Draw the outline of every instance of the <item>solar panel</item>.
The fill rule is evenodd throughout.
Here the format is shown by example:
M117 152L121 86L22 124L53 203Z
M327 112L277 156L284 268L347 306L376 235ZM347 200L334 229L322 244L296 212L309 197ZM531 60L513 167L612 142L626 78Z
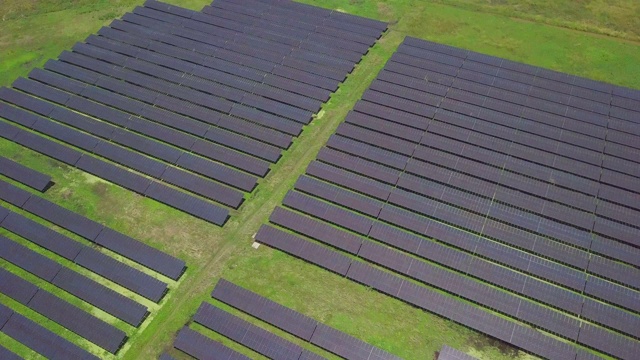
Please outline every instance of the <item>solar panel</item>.
M17 355L9 350L5 348L2 346L0 346L0 357L7 360L18 360L23 359Z
M329 204L320 201L298 192L289 192L283 201L284 205L334 224L347 228L359 234L365 235L369 232L372 222L370 219L364 217Z
M354 359L399 359L399 358L383 351L346 334L319 323L311 339L311 343L333 353L345 358Z
M0 181L0 199L17 207L21 207L30 199L32 195L27 191L23 190L4 181Z
M2 329L2 332L38 353L50 359L60 360L69 359L100 359L85 350L32 321L19 314L14 313Z
M138 328L149 313L146 307L94 281L67 268L62 268L51 282L62 289L72 294L90 304Z
M62 207L43 198L33 196L21 207L25 210L76 234L90 241L94 241L99 234L104 228L104 226L96 222Z
M581 330L578 342L581 343L610 355L621 358L633 358L640 350L638 342L622 336L613 333L605 329L594 326L586 323Z
M38 287L23 279L3 268L0 268L0 288L0 292L10 298L23 305L28 305L35 295L39 290Z
M334 203L341 205L351 210L357 211L373 217L377 217L384 204L359 194L351 192L327 183L322 182L313 178L305 176L301 176L293 187L297 190L305 193L325 200Z
M187 268L184 261L171 256L128 236L108 228L105 228L95 240L96 243L127 258L135 261L174 280L178 280Z
M186 194L162 184L152 182L145 192L145 196L187 213L214 224L221 226L228 220L229 214L228 210L195 197Z
M2 247L3 251L0 255L0 257L29 272L49 282L51 282L56 275L62 268L62 266L56 262L44 256L39 254L28 248L4 237L0 235L0 244Z
M150 300L158 302L162 299L168 290L166 284L142 272L88 247L84 247L75 259L74 262L83 267Z
M63 235L58 233L43 225L33 220L27 218L15 212L10 212L1 224L3 228L32 242L40 246L69 260L74 260L84 246L81 244Z
M263 225L255 236L256 241L290 254L315 264L338 274L345 275L349 269L351 262L349 258L320 245L304 240L301 238L270 226Z
M51 184L51 177L31 169L9 159L4 157L0 157L0 173L3 175L39 191L44 192Z
M287 332L307 341L311 339L317 325L316 321L295 311L281 305L223 279L220 279L210 296L247 313Z
M217 358L222 358L232 360L244 360L249 358L227 347L216 341L212 340L197 332L185 326L178 334L174 343L175 348L197 359L211 359L215 356Z
M77 163L76 166L80 169L86 172L113 183L140 194L144 194L151 181L145 177L112 164L84 154Z
M273 223L321 242L335 247L356 255L362 242L362 238L340 230L325 223L308 217L303 216L283 208L277 207L268 219Z
M195 322L200 324L267 357L281 359L298 359L302 352L302 348L297 345L275 335L265 330L213 306L207 303L202 303L193 319Z
M232 189L180 169L172 167L168 167L162 175L162 180L167 183L174 185L206 198L237 209L241 205L244 200L242 192Z

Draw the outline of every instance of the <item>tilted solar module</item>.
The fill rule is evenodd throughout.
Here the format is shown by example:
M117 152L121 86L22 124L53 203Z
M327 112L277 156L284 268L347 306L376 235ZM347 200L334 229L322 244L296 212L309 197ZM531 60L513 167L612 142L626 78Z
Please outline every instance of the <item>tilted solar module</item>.
M214 162L210 162L203 158L192 154L183 154L178 161L177 165L182 168L192 171L206 177L245 191L252 191L257 185L257 179L255 176L232 169Z
M243 194L237 190L226 187L194 174L174 167L167 167L161 176L162 180L167 183L180 187L203 197L237 209L244 201Z
M91 156L85 155L80 158L76 165L78 168L88 173L111 182L124 188L143 195L151 182L151 180L143 176Z
M363 239L357 236L340 230L324 223L298 214L292 211L279 207L274 210L269 219L270 222L299 233L311 238L353 254L357 254Z
M333 203L341 205L351 210L363 213L370 216L377 217L384 203L369 198L353 192L348 191L343 189L307 176L301 176L293 187L297 190Z
M44 192L51 185L51 177L24 166L7 158L0 156L0 172L1 174L39 191Z
M293 192L289 192L282 204L297 210L325 220L331 223L346 227L360 234L365 235L369 232L372 222L368 219L364 217L329 204L320 201L301 193Z
M586 323L582 328L577 342L598 350L613 356L624 359L633 359L640 351L640 346L637 340L618 335L605 329L596 327Z

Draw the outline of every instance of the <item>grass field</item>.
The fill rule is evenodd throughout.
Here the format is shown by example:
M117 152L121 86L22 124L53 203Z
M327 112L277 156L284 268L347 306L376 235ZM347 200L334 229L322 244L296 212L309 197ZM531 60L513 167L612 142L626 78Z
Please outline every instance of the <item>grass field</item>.
M224 228L218 228L102 181L6 141L0 139L0 154L51 175L57 184L44 197L185 260L190 268L180 282L171 284L172 290L142 332L137 330L117 358L151 360L170 347L176 332L187 322L202 301L209 299L209 294L218 278L223 277L375 345L408 359L428 359L445 343L486 359L530 358L507 347L501 347L479 334L375 292L345 279L263 246L256 250L251 247L252 237L312 160L406 35L414 36L626 86L640 88L640 46L628 40L637 36L637 7L633 1L619 0L614 2L619 13L611 9L602 10L604 1L520 1L442 0L434 2L399 0L376 1L356 0L328 0L305 2L391 22L390 30L375 46L278 163ZM111 1L4 1L1 9L3 17L0 28L0 85L7 85L45 62L142 2L129 0ZM0 342L26 358L38 358L33 353L0 333ZM167 1L194 9L200 9L210 1L205 0ZM44 322L46 326L73 340L79 339L55 325ZM234 348L242 350L216 334L206 333ZM0 303L12 303L6 297L0 296ZM261 358L256 354L241 350L252 357ZM601 34L613 34L620 38L606 37ZM0 263L24 276L11 266Z

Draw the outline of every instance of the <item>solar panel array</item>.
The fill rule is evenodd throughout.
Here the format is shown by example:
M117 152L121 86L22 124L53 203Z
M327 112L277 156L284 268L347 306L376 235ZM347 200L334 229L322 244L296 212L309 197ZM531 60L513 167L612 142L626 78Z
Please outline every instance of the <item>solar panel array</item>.
M227 304L316 346L346 359L399 359L399 358L371 345L316 321L304 315L261 296L223 279L220 279L211 295L215 299ZM261 328L220 309L204 301L193 318L193 321L269 358L276 359L322 359L324 358ZM221 354L220 358L231 359L246 359L247 357L185 326L179 333L174 343L175 348L197 359L208 359L209 354Z
M479 331L543 358L576 359L596 352L630 360L640 355L640 241L640 187L640 141L640 92L464 50L408 37L390 60L284 200L256 236L257 240L406 302Z
M7 158L0 156L0 174L23 184L41 192L45 192L52 184L51 177L29 168Z
M0 228L8 237L0 235L0 261L13 266L33 275L66 294L64 298L14 274L4 267L0 268L0 293L29 308L92 343L115 355L130 337L142 324L150 313L148 307L135 298L139 295L158 304L168 291L168 283L156 277L160 274L174 280L179 280L186 268L184 261L177 259L125 235L86 218L4 181L0 181L0 200L17 208L20 212L10 210L8 205L0 205ZM14 314L1 331L47 358L94 358L90 354L18 314ZM87 241L88 245L66 236L22 213L27 212L34 216L75 234ZM92 274L90 277L60 263L49 256L53 254L60 256ZM154 276L110 256L109 252L115 253L139 264L154 272ZM85 309L99 309L113 317L114 321L106 322ZM100 278L129 290L137 295L127 295L93 278ZM82 308L67 302L67 298L77 299L86 305ZM119 321L128 324L125 331L113 324ZM38 251L26 246L27 242L39 246Z
M286 2L269 3L258 1L219 0L197 12L150 0L74 47L14 83L12 88L0 88L0 132L0 136L145 196L220 226L229 219L229 209L239 209L246 194L251 192L297 136L386 29L385 23Z

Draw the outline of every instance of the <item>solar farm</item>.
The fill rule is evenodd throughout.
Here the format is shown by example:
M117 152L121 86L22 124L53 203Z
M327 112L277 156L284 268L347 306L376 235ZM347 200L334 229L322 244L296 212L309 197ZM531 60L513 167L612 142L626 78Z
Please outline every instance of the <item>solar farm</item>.
M139 2L86 33L73 44L0 89L0 359L8 359L472 359L579 359L640 359L640 90L516 61L496 50L492 56L455 40L444 43L408 30L379 4L375 12L357 2L310 5L287 0L216 0L192 6L148 0ZM403 14L429 19L408 7Z

